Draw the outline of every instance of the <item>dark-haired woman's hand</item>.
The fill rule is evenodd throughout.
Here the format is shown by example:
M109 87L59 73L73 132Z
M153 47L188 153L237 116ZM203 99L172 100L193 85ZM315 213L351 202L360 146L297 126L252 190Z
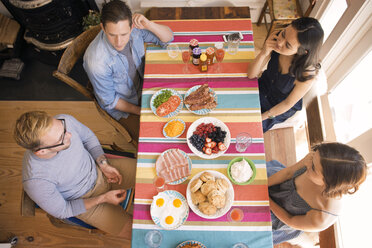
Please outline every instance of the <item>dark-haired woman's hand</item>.
M262 52L266 55L264 56L269 56L274 49L275 51L275 49L277 45L278 33L276 32L272 32L274 33L271 33L265 42Z

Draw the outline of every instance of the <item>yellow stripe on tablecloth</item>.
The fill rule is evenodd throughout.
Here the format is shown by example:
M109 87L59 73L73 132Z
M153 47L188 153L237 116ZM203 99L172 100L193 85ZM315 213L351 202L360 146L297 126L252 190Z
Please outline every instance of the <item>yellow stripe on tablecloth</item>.
M166 50L154 50L156 51L147 50L146 55L146 64L157 63L170 63L174 64L177 63L183 63L181 53L175 58L170 58ZM224 60L224 61L235 62L233 63L245 62L249 62L249 60L253 60L255 57L255 52L252 50L242 50L244 51L240 51L234 55L230 55L229 53L225 53Z

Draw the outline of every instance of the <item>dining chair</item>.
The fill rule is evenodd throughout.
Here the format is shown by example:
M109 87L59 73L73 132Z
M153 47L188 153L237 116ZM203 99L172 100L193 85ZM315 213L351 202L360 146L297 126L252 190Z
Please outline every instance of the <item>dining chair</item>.
M138 145L137 140L133 139L129 132L118 121L112 117L99 105L95 96L93 92L93 88L89 80L86 83L78 82L70 76L70 73L74 67L78 60L82 58L87 48L91 42L97 35L101 29L99 25L97 25L85 31L73 40L73 41L66 49L63 54L61 58L57 70L53 71L53 76L70 86L95 103L96 108L101 116L110 124L114 127L116 131L122 135L128 143L132 144L134 149L134 153L135 155ZM124 150L114 144L113 144L112 148L122 151Z
M31 217L35 216L35 212L38 211L45 213L49 219L52 224L57 227L75 227L79 229L87 229L91 232L103 232L75 217L71 217L66 219L59 219L52 216L47 213L43 210L30 198L26 192L22 188L21 205L21 216L26 217ZM123 202L120 203L120 205L127 213L132 211L131 207L133 202L134 196L134 188L130 188L126 190L126 197ZM116 158L121 157L128 157L128 154L125 153L107 149L103 147L106 156L114 155Z
M268 32L266 39L272 32L277 31L282 29L289 25L292 21L301 17L305 17L309 16L317 0L308 0L309 4L304 14L298 0L266 0L264 5L261 11L259 18L257 22L257 26L260 26L263 18ZM269 14L271 22L270 28L268 28L268 24L266 14Z

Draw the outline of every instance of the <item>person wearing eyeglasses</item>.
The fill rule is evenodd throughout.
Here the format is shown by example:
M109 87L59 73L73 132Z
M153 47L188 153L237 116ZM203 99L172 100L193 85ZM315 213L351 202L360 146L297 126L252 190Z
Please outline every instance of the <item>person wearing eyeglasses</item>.
M116 159L107 159L97 138L90 129L69 115L61 114L53 117L42 111L33 111L22 114L15 123L14 136L16 143L26 149L24 156L22 173L24 190L37 205L56 218L64 219L74 216L95 227L108 233L131 240L132 216L126 212L118 204L126 198L126 190L135 186L136 160L128 158Z

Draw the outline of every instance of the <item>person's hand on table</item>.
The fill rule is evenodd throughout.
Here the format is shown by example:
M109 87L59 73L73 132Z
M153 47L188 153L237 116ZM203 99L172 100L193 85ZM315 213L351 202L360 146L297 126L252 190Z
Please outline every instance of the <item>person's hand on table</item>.
M134 13L132 19L133 23L133 27L135 28L142 29L148 29L148 24L149 26L150 22L146 17L141 14L137 13Z

